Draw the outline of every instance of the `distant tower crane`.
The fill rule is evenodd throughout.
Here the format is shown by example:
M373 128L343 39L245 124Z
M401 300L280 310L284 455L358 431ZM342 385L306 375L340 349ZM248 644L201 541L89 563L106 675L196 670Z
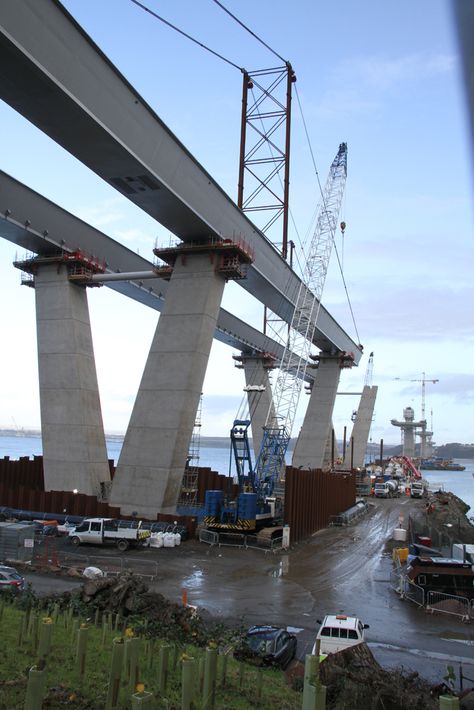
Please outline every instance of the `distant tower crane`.
M421 382L422 388L422 401L421 418L424 423L421 428L416 434L420 437L420 458L423 459L432 454L432 449L431 440L433 435L433 431L427 431L427 424L425 414L425 386L427 382L434 384L438 383L440 379L426 379L424 371L422 374L422 379L413 379L412 382Z
M426 383L430 383L435 384L439 382L439 379L427 379L423 371L421 379L410 379L409 382L420 382L422 385L422 397L421 418L420 422L411 425L413 432L420 437L420 457L425 459L428 454L427 448L430 449L429 453L431 456L431 438L433 435L433 431L427 431L427 423L425 413L425 387ZM396 380L401 380L397 376ZM412 457L414 454L414 449L413 452ZM392 420L393 425L394 420Z

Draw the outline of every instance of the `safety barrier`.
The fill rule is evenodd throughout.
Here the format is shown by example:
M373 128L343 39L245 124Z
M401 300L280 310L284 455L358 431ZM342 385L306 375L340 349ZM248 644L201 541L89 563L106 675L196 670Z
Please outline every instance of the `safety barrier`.
M392 569L390 573L390 587L396 592L401 595L404 587L404 576L399 562L395 569Z
M425 605L425 592L423 588L410 581L405 575L403 575L401 580L402 584L400 595L402 599L408 599L416 604L421 607Z
M199 533L199 541L209 545L226 546L239 548L260 550L266 552L274 552L282 549L283 537L279 537L266 541L259 540L257 535L248 535L236 533L220 533L203 529Z
M152 581L157 578L159 569L159 563L153 560L140 559L125 557L120 555L112 556L84 554L78 554L62 551L57 551L56 556L58 564L62 568L76 567L82 570L90 566L97 567L103 571L106 576L117 576L123 573L130 572L138 576L146 578Z
M466 598L434 591L429 591L427 595L426 608L433 613L437 612L461 617L465 622L472 618L471 612L473 611L472 603Z
M199 541L206 544L213 545L217 545L219 541L219 535L215 532L208 530L204 529L200 529L199 534Z

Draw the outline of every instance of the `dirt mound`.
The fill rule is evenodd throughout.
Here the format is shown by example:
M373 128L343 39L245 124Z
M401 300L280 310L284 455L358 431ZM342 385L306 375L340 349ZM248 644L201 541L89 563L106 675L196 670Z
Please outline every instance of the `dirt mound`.
M346 708L352 710L367 710L368 708L390 710L399 710L404 707L413 710L436 710L438 703L429 684L419 678L417 673L406 674L398 670L384 670L378 663L366 644L362 643L327 657L320 665L320 678L322 683L327 686L328 707Z
M131 572L117 577L108 577L86 580L82 587L74 591L42 598L41 602L43 606L48 607L58 604L61 609L71 604L80 615L91 617L95 615L96 610L103 614L108 613L119 616L124 624L129 625L145 636L191 641L197 645L201 645L216 637L217 631L222 626L215 623L205 613L198 613L193 607L180 605L170 601L159 593L150 591L148 585Z

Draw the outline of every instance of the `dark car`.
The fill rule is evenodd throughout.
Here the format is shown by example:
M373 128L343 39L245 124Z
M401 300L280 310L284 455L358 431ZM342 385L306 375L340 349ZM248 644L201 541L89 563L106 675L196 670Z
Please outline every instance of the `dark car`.
M273 665L285 669L296 654L297 642L296 636L290 633L284 628L272 626L252 626L248 630L242 646L236 651L235 656L240 659L247 660L264 665Z
M7 589L11 589L15 591L19 591L23 590L25 585L25 581L23 577L17 572L17 570L11 567L0 565L0 591Z

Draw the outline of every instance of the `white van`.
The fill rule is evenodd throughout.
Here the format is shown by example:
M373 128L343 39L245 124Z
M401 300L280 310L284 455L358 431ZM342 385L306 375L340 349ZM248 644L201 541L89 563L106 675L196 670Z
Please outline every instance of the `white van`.
M340 651L352 646L362 643L365 639L365 630L370 625L364 624L357 618L344 615L326 615L321 623L318 619L321 626L316 637L316 641L313 647L312 654L316 654L316 642L320 640L320 655L326 655Z

